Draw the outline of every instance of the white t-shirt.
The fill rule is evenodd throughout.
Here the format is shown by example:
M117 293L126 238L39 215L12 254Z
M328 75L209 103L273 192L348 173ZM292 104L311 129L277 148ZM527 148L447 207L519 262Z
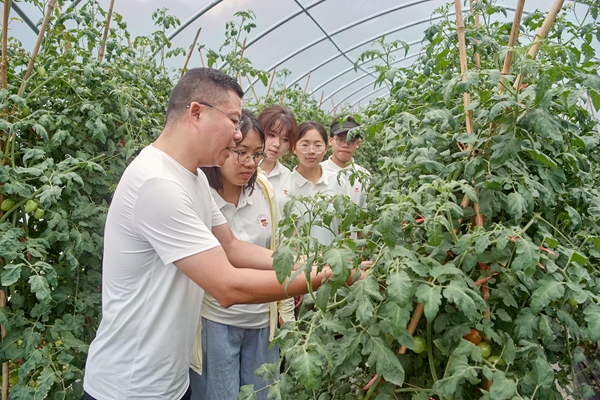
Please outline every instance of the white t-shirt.
M354 171L354 170L363 172L365 174L370 175L368 170L361 166L352 162L347 166L343 168L336 164L331 157L320 164L324 170L330 171L338 175L343 169L344 173L342 174L349 182L349 177ZM352 187L352 193L350 197L355 204L362 208L366 208L366 187L357 176Z
M344 178L340 179L339 182L335 173L322 169L322 174L316 184L314 184L306 179L294 168L290 175L282 181L279 190L276 190L276 196L282 215L285 204L291 200L291 196L301 196L314 197L317 193L321 193L325 195L345 195L350 196L352 192L349 182ZM332 243L335 235L327 229L319 226L313 226L311 230L311 236L315 238L323 245L328 245ZM299 225L307 221L306 209L300 202L296 201L294 213L299 214ZM339 231L340 221L335 217L331 223L332 230L337 233ZM328 210L333 212L333 206L329 205Z
M266 172L262 171L266 176L276 192L279 191L280 185L281 187L281 182L291 175L291 171L286 167L278 161L277 161L275 166L271 172L267 174Z
M270 246L272 223L268 203L263 193L257 186L250 196L243 190L238 201L238 206L227 202L211 187L211 193L217 205L228 222L232 231L236 238L266 248ZM201 317L223 324L248 329L256 329L269 327L269 304L258 304L236 305L224 309L210 294L205 293Z
M173 262L221 245L212 233L212 227L227 223L211 196L206 177L201 173L195 175L157 148L148 145L124 172L116 191L107 216L104 239L102 302L103 317L96 336L90 347L85 371L84 390L99 400L134 399L180 399L188 389L190 357L196 334L204 291L174 266Z

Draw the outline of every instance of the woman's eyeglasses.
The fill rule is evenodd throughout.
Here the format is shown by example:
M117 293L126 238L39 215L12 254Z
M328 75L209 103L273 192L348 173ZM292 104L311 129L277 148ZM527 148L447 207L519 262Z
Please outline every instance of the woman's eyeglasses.
M244 164L248 163L251 158L253 159L255 164L257 165L261 163L266 156L267 155L263 152L252 153L249 151L240 151L233 149L228 149L237 155L237 160L240 164L244 165Z
M311 147L314 152L314 153L319 154L323 153L326 149L326 147L322 142L318 142L313 144L312 145L307 142L300 142L297 147L301 153L305 154L311 152Z

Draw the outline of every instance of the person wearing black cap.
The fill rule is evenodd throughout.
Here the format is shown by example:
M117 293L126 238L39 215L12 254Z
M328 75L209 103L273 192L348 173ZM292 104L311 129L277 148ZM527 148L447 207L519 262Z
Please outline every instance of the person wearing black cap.
M329 144L332 149L332 154L330 158L321 163L323 169L338 174L342 169L347 176L357 172L359 177L367 175L370 175L369 171L357 164L353 160L353 156L355 152L359 147L361 141L360 136L355 135L348 141L348 131L359 126L351 115L341 122L339 118L334 118L330 125L330 133ZM355 179L352 188L352 193L351 198L353 202L363 208L366 207L366 197L364 179Z

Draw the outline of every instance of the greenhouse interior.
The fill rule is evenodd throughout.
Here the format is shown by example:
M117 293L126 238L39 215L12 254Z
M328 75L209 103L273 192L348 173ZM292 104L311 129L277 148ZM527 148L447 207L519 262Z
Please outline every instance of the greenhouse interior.
M600 107L600 0L4 0L2 18L0 146L0 350L2 400L13 399L265 399L319 400L600 399L600 133L597 114Z

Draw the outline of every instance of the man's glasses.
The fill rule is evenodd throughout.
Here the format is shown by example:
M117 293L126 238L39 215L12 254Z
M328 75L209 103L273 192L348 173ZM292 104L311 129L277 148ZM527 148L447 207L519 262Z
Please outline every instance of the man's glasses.
M350 139L349 144L347 139L347 135L344 135L338 134L334 136L334 139L339 146L343 146L344 144L348 144L352 146L356 145L359 139L358 137L354 137Z
M307 142L302 142L297 145L300 152L304 154L310 152L311 148L316 154L320 154L324 152L326 150L326 146L321 142L319 142L312 144L312 145Z
M243 125L245 121L236 118L223 111L216 107L208 103L203 102L199 102L199 104L212 108L227 116L236 126L234 131L239 131ZM189 104L186 108L190 108Z
M252 153L249 151L240 151L233 149L230 148L229 150L237 154L237 159L239 163L243 165L247 163L248 163L251 158L253 159L256 165L260 164L266 156L267 155L263 152Z

